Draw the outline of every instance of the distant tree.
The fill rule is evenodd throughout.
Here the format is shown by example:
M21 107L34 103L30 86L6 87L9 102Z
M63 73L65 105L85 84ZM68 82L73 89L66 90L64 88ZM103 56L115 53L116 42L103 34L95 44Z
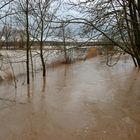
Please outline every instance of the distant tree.
M70 63L71 61L69 55L68 57L68 52L66 43L66 39L68 39L68 29L66 32L66 26L64 22L62 20L62 22L59 29L58 34L57 34L59 39L62 40L63 44L63 49L62 49L64 53L65 64L66 63Z
M55 38L56 38L61 42L62 42L63 45L61 46L59 46L59 48L64 55L64 63L68 64L72 62L73 60L73 50L81 46L80 45L78 42L79 31L78 33L77 28L73 29L73 24L72 24L69 22L61 20L62 21L59 21L57 26L56 26L54 31L53 33Z

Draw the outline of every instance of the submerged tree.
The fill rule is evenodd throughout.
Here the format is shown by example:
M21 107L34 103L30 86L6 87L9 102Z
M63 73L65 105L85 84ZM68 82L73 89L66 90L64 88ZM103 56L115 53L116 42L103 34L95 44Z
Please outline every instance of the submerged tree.
M34 0L34 2L35 3L31 4L32 10L31 15L32 19L34 22L34 26L32 27L31 36L36 40L39 42L40 57L42 65L43 73L43 77L47 76L46 75L46 66L44 58L44 51L43 45L44 47L44 42L51 36L52 30L51 25L52 27L52 21L55 17L55 15L58 9L60 4L62 4L58 1L54 0L45 0L47 1L41 0Z
M64 54L64 61L66 64L71 63L70 56L68 54L68 50L66 42L66 39L68 39L70 34L70 30L67 30L70 28L67 28L68 24L66 22L65 24L63 20L60 24L60 26L56 29L59 31L55 32L55 36L59 38L58 39L62 41L63 43L62 48L61 46L61 50Z
M27 75L27 84L30 84L30 75L29 72L30 74L29 61L29 52L30 48L28 47L30 47L29 43L30 39L29 30L29 0L26 0L25 17L26 15L26 38L27 36L26 43L26 61Z
M30 84L30 20L29 18L31 10L30 6L31 0L18 0L20 1L15 1L14 4L15 5L13 9L13 12L14 10L16 14L14 15L14 19L16 23L17 27L15 28L20 29L21 29L25 31L25 40L26 56L26 70L27 80L27 84Z

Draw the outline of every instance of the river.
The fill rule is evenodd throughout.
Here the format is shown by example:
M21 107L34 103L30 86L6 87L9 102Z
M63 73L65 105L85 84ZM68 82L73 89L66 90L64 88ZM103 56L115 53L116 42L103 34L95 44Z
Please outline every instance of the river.
M63 64L59 66L55 66L48 69L46 79L43 79L40 71L37 72L30 86L26 86L26 77L22 75L18 77L17 86L18 87L15 91L14 84L12 81L0 83L0 140L140 140L140 71L134 67L130 60L121 59L118 64L113 67L109 67L105 65L104 61L100 56L86 61L80 61L70 65Z

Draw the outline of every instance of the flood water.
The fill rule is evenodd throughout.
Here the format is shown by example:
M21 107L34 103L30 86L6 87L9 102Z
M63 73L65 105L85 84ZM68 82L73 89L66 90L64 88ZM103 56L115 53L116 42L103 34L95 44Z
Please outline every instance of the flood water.
M41 78L41 72L36 73L35 77L32 81L30 87L26 87L26 79L24 76L18 77L17 85L19 87L15 90L13 81L0 83L0 140L140 140L140 71L134 68L133 64L131 64L130 60L121 60L115 67L107 67L101 57L97 57L86 61L79 62L69 65L63 65L48 69L46 79Z

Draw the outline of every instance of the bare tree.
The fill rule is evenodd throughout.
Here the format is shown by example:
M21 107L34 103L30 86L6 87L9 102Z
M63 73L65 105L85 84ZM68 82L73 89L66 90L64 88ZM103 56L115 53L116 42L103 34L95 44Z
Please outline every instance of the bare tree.
M20 1L15 1L14 5L15 4L14 10L18 13L15 16L16 22L18 27L20 27L20 28L25 30L25 34L26 38L25 43L26 41L26 68L27 80L27 84L30 84L30 66L29 62L30 58L30 30L29 32L30 20L29 21L30 10L31 10L29 6L31 1L32 0L18 0Z
M53 0L45 0L47 1L41 0L34 0L34 4L31 5L32 9L32 17L34 21L34 27L33 25L31 36L37 40L39 42L40 54L41 61L42 65L43 73L43 77L47 76L46 75L46 66L44 58L43 49L44 43L50 35L52 31L51 24L53 23L51 23L52 21L55 17L55 15L61 3L59 1ZM55 5L55 9L54 7Z
M72 0L70 4L77 10L80 11L80 12L82 16L76 17L73 16L71 19L76 22L82 23L82 24L86 25L87 28L91 27L89 31L90 32L96 31L98 33L105 37L114 44L114 46L118 47L125 52L131 55L133 59L135 66L136 66L140 67L140 42L138 38L139 38L140 34L140 11L139 13L140 2L136 0L128 0L130 1L122 0L92 0L94 1L86 0L78 0L74 3Z
M30 48L29 43L30 39L29 30L29 0L26 0L26 6L25 10L26 20L26 37L27 35L26 44L26 60L27 74L27 84L30 84L30 74L29 61L29 50L30 50L29 46Z

